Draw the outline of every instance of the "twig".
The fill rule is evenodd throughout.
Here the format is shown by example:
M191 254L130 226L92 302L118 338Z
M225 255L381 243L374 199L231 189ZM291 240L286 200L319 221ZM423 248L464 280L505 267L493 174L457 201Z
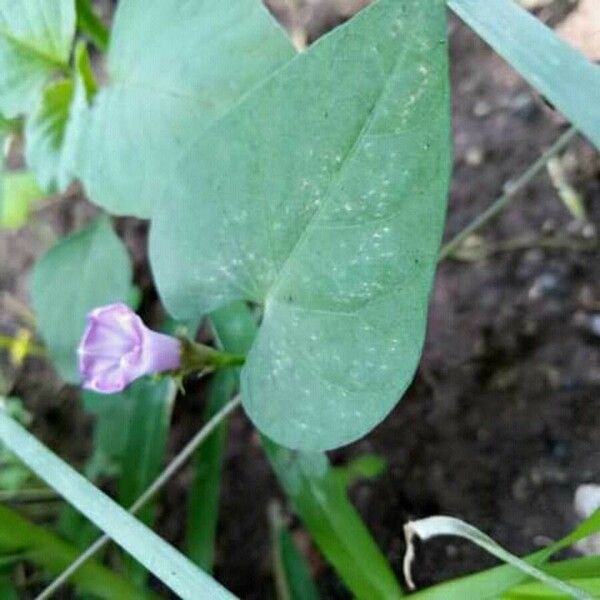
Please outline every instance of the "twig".
M503 209L515 196L522 189L535 177L544 169L548 161L564 149L574 138L577 134L577 130L573 126L559 137L557 141L545 152L515 181L506 185L505 191L491 206L478 216L451 240L443 246L440 252L438 261L442 261L454 252L468 236L488 223L500 213Z
M239 394L227 404L212 418L204 426L188 443L157 478L136 501L130 508L129 512L134 515L157 493L191 456L202 443L228 415L236 409L241 403ZM47 600L90 558L110 541L110 537L104 534L86 550L72 563L47 587L37 596L34 600Z
M497 253L510 252L534 248L557 249L563 249L572 250L576 252L595 252L599 247L597 240L583 240L573 239L563 236L542 237L528 236L523 236L488 244L483 244L458 250L453 253L450 258L460 261L473 261L482 259Z

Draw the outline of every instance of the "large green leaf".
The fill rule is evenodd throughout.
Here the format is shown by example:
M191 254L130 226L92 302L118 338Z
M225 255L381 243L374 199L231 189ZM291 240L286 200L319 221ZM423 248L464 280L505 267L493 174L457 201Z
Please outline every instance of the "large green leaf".
M113 212L148 217L170 170L171 162L187 144L191 132L201 132L234 104L249 89L294 55L293 50L286 36L258 0L183 2L176 0L149 2L145 0L123 0L119 5L114 22L108 59L109 85L98 94L91 115L81 154L80 175L91 199Z
M36 265L32 276L31 289L32 300L41 334L47 346L53 362L64 381L75 383L79 381L76 350L84 330L87 312L98 306L118 301L126 302L130 291L132 274L130 260L126 249L114 232L108 217L100 217L84 229L60 241L43 256Z
M5 552L15 552L24 553L26 558L52 574L58 574L79 556L79 551L62 540L46 529L30 522L7 507L0 506L0 551ZM137 587L116 575L96 561L89 561L73 575L72 581L80 591L108 600L157 600L154 594L141 592ZM6 599L0 590L0 598Z
M263 447L273 467L282 486L291 500L297 513L325 556L332 564L356 598L368 600L392 600L402 596L402 592L387 561L379 549L356 511L349 500L343 484L331 468L325 454L295 452L279 446L263 437Z
M213 600L229 600L235 597L213 579L198 569L186 558L75 471L8 416L5 412L0 410L0 440L26 464L41 479L58 492L75 507L184 600L196 600L201 597Z
M567 117L600 149L600 67L590 62L579 52L563 41L550 29L512 0L449 0L449 6L471 27Z
M52 74L67 68L74 34L76 21L74 0L0 0L0 110L6 117L12 117L29 112L42 87Z
M160 293L170 311L179 317L194 317L240 297L265 305L262 326L242 374L242 396L247 413L262 432L285 446L313 450L337 447L364 435L388 414L410 382L419 359L424 335L428 301L444 219L451 158L445 6L441 0L381 0L295 58L215 125L198 135L180 160L164 201L156 209L151 236L151 259Z

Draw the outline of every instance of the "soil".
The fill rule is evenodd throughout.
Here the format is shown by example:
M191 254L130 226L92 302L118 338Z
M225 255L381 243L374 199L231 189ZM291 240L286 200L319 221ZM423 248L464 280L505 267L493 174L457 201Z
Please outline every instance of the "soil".
M573 509L574 490L584 482L600 482L600 264L597 260L595 224L600 223L600 160L590 145L580 139L571 144L563 163L573 184L587 205L588 222L574 221L545 173L531 182L494 223L471 240L471 253L494 249L499 251L465 260L446 260L440 265L431 304L428 336L421 365L411 388L387 420L363 440L330 455L335 464L368 451L386 458L387 469L378 479L359 483L351 489L352 498L399 577L402 573L403 525L407 520L437 514L458 516L477 526L515 553L526 553L565 534L578 521ZM565 123L499 58L457 19L450 19L454 113L455 168L445 237L455 234L502 192L503 186L530 165L565 129ZM216 577L243 599L273 598L266 506L272 498L283 498L259 447L257 436L244 416L233 417L224 472ZM83 414L73 391L63 386L42 362L30 361L19 373L3 368L4 378L33 414L35 434L76 465L89 453L90 421ZM80 227L95 210L75 193L41 208L33 224L16 233L0 233L0 287L27 303L27 277L33 260L51 241L50 237ZM493 560L469 544L446 539L420 547L414 573L420 587L495 564ZM119 218L118 229L135 257L137 282L144 290L143 311L150 316L158 309L144 256L146 224ZM281 1L273 2L276 15L306 31L308 41L348 16L331 0L325 9L313 0L292 20ZM185 469L164 494L158 531L174 544L182 541L184 496L192 472ZM201 388L176 405L170 450L173 454L200 426L204 394ZM340 599L349 597L324 561L309 547L314 573L325 598ZM0 329L12 333L16 325L13 311L2 305ZM562 247L550 249L539 243L540 236L555 238ZM298 540L308 546L300 523L290 518ZM517 249L506 251L499 242L516 241Z

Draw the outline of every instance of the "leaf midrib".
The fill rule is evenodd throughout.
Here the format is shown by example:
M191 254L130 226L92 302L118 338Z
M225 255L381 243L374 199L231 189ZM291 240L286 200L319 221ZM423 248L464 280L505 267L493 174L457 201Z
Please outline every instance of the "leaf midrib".
M405 44L401 52L399 52L392 68L386 75L387 79L382 86L378 95L366 116L364 122L353 143L350 145L327 187L325 195L326 200L311 216L303 230L298 237L281 266L267 292L264 299L265 313L270 302L274 301L278 288L285 279L286 270L304 241L312 231L318 221L318 217L330 204L333 190L335 190L347 168L351 165L352 159L358 150L372 123L381 102L386 97L392 82L401 62L409 48L412 36L404 40Z

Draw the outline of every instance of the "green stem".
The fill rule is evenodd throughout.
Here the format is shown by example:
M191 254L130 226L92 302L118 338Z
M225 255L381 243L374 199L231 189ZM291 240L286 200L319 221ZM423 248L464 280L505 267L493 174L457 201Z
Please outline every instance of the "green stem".
M186 375L192 373L206 371L212 371L224 368L242 366L245 361L245 356L243 355L224 352L211 347L193 342L185 338L181 338L182 350L182 362L181 374Z
M573 126L559 137L557 141L543 154L513 183L506 186L506 190L491 206L478 216L466 227L452 239L442 247L438 259L440 262L453 253L462 243L466 238L496 217L512 200L519 191L523 189L526 185L544 169L549 160L563 150L574 138L578 132Z

